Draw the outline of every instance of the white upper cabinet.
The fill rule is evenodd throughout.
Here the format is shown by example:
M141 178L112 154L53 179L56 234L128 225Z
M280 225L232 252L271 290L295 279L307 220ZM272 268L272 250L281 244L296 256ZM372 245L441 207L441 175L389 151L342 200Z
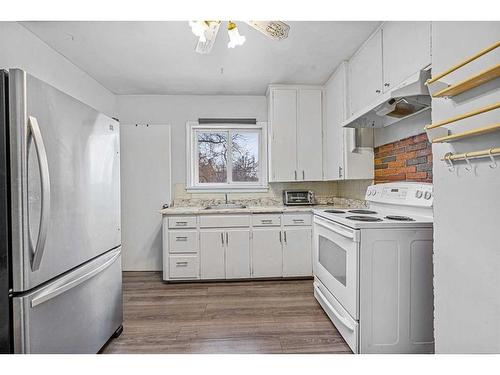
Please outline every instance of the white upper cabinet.
M342 128L341 123L345 118L346 102L346 64L342 63L329 80L325 87L325 112L324 135L324 180L338 180L343 178L344 162L344 132L353 130Z
M273 89L270 93L269 119L271 124L270 128L272 133L271 135L270 148L271 154L269 159L271 163L270 176L270 181L292 181L296 180L297 166L296 162L297 156L297 151L296 147L297 141L297 90L293 88L289 89Z
M390 21L384 23L365 43L353 56L349 62L349 116L372 104L376 104L376 100L384 93L402 83L405 79L429 65L431 61L430 43L431 37L431 23L427 21Z
M384 92L399 85L404 79L426 67L431 63L431 22L427 21L414 21L410 22L396 21L394 22L386 22L383 26L383 60Z
M380 28L376 33L372 35L350 60L349 65L350 104L350 113L351 115L361 109L373 102L381 95L383 88L382 61L382 31Z
M317 181L322 180L322 87L289 85L269 86L268 96L269 104L269 124L270 140L269 144L270 182L299 181Z
M346 108L347 65L345 62L340 64L325 86L325 119L323 127L324 141L323 172L324 180L365 179L372 179L374 167L373 156L373 148L369 147L363 147L356 145L356 131L360 131L359 129L343 128L342 123L346 118L347 109Z
M322 180L322 89L298 89L298 96L299 100L298 111L297 138L297 180L313 181Z

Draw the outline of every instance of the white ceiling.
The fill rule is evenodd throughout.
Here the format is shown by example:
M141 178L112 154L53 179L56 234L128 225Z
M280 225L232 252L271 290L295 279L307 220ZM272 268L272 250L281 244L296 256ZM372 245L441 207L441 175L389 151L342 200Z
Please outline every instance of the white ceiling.
M191 32L188 22L172 21L157 22L21 22L24 26L115 94L246 94L263 95L269 83L292 83L323 84L342 60L348 59L380 22L311 22L307 21L287 22L291 27L288 39L280 41L272 40L242 22L238 22L240 33L248 39L243 46L232 49L227 48L228 37L225 31L225 24L221 25L215 46L209 55L199 55L194 50L197 39Z

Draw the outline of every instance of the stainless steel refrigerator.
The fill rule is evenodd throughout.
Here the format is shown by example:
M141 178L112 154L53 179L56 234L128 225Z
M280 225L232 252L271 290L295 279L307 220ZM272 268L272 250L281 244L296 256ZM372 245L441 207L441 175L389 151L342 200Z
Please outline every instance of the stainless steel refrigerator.
M107 116L19 69L0 70L0 319L0 352L23 353L97 353L112 336L122 333L122 289L121 266L119 121Z

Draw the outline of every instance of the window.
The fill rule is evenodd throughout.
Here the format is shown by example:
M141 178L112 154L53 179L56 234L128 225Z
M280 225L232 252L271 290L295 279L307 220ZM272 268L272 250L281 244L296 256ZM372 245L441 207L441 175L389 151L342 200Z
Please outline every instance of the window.
M253 125L225 124L198 125L198 123L187 123L188 146L188 190L224 190L228 191L249 190L259 190L267 188L266 150L266 136L265 123L260 123Z

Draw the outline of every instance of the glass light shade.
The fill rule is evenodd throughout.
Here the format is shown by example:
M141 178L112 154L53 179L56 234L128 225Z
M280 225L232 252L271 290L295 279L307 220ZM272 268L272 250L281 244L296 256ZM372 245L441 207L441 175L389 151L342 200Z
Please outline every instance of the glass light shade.
M230 41L228 43L228 48L234 48L237 46L243 45L246 41L246 37L239 34L238 28L236 27L235 27L228 30L228 33Z
M209 27L206 21L189 21L189 24L194 35L198 37L199 37L200 41L202 42L206 42L206 38L205 34L206 30L208 30Z

